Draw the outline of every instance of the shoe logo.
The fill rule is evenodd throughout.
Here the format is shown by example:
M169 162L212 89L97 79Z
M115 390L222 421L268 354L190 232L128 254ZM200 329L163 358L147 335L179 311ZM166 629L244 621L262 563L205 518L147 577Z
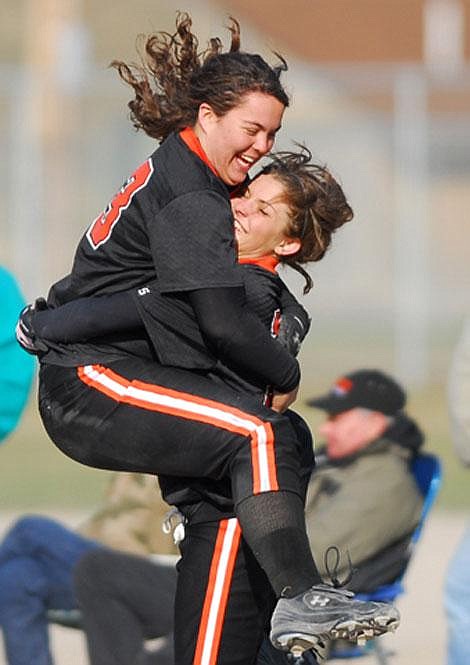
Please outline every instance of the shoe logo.
M325 607L330 601L330 599L324 596L316 595L314 595L307 600L308 604L312 606L316 606Z

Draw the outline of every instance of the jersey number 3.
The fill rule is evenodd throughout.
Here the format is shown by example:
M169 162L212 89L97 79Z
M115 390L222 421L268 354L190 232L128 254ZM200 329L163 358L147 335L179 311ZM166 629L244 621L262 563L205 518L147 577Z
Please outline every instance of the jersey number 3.
M96 249L106 242L110 237L114 227L120 219L122 212L128 208L135 194L146 185L153 172L153 167L152 160L149 159L139 167L127 181L114 197L107 207L92 223L86 234L88 240L93 249Z

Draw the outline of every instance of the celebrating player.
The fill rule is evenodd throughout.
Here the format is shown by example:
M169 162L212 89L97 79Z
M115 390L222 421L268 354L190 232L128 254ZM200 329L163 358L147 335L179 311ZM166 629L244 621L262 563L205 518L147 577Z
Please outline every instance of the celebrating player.
M200 60L189 17L181 15L174 35L156 34L146 42L146 62L137 70L117 63L121 76L135 88L135 98L130 105L135 125L164 143L131 177L102 215L94 221L78 246L71 275L52 287L47 304L55 307L84 296L109 294L138 287L144 297L149 283L158 283L153 306L139 308L146 329L155 327L154 312L171 327L169 338L181 342L178 367L161 364L165 351L171 354L171 343L155 350L142 330L83 343L53 344L40 360L40 411L47 431L58 447L75 460L97 467L154 473L172 480L204 480L198 490L210 497L211 484L227 484L237 519L227 520L214 549L227 564L222 594L186 608L177 598L176 622L197 621L200 627L194 639L183 644L177 629L176 662L185 664L215 661L222 650L225 611L230 600L230 575L242 536L259 563L279 599L272 619L272 639L279 648L307 647L333 635L380 634L399 622L397 612L387 605L355 601L350 594L323 586L310 551L303 518L301 442L290 418L282 413L295 396L299 378L298 363L269 333L249 308L248 297L237 261L229 196L230 188L243 183L251 166L271 149L288 99L279 81L280 69L273 69L258 56L240 52L238 26L233 22L231 52L222 54L220 42L212 39L210 51ZM287 233L285 222L292 212L278 191L256 196L259 214L285 220L274 247L262 247L269 254L294 257L300 246L291 240L309 238L320 248L322 220L328 229L328 210L318 212L298 181L296 195L307 197ZM274 387L274 410L261 406L258 400L212 378L218 360L258 385ZM188 319L200 329L200 339L195 347L187 337ZM243 221L236 212L237 241L242 245Z

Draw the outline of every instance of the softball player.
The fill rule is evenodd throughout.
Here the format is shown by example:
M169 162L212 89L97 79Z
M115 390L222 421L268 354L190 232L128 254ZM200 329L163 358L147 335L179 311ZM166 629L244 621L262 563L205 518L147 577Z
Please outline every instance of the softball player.
M240 53L236 25L232 25L232 52L223 55L214 41L210 55L200 66L188 16L177 22L177 42L161 35L150 38L146 50L155 67L134 72L122 63L117 65L122 76L135 88L135 99L130 105L135 123L153 136L165 139L157 151L136 170L102 214L97 217L79 244L71 275L52 287L47 303L54 307L80 297L141 288L158 278L159 291L177 310L179 303L192 314L214 356L287 397L280 399L284 406L293 398L299 379L298 363L277 343L245 305L245 294L236 261L228 188L243 182L251 165L270 150L288 100L279 82L279 74L257 56ZM160 365L146 335L135 331L130 336L52 347L41 361L39 398L41 417L52 440L71 458L96 467L152 473L172 478L190 478L229 483L237 520L227 525L229 542L223 561L234 561L242 527L245 542L265 572L278 599L272 625L272 639L281 649L304 648L332 635L380 634L398 621L395 610L385 605L355 601L349 595L323 586L312 557L305 530L301 481L301 442L289 418L207 377L205 373ZM216 663L229 586L217 584L217 614L204 606L200 626L210 629L206 637L197 640L196 654L180 663ZM151 94L148 75L176 65L167 55L175 50L178 93L164 97L161 86ZM299 232L312 226L314 237L320 226L312 213L303 211L295 221ZM286 233L278 242L288 255L294 244ZM188 74L188 53L192 48L192 71Z

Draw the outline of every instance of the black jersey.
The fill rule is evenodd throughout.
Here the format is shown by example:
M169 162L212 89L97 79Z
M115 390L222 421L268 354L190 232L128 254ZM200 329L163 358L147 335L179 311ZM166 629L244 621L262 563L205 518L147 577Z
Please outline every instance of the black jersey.
M48 304L53 307L83 296L106 294L133 289L157 280L161 294L177 293L204 288L242 286L242 281L238 271L231 210L228 189L213 170L191 130L185 130L179 134L172 134L162 144L130 177L103 212L93 222L79 243L71 274L53 286L48 297ZM71 365L98 361L107 362L129 353L152 358L153 350L146 336L132 335L126 337L101 339L97 343L54 345L43 362Z

